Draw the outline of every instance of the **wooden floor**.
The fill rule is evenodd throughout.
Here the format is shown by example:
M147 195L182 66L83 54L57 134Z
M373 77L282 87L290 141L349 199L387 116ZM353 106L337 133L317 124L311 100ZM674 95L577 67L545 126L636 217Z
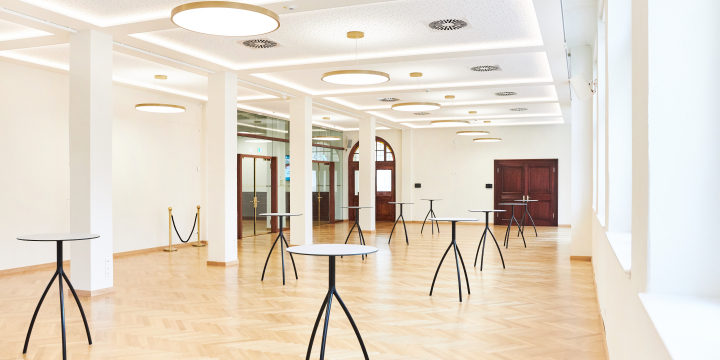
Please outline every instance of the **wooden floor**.
M441 224L441 234L420 233L420 224L408 224L411 245L407 246L402 236L393 236L391 245L386 244L391 223L379 223L377 234L365 234L366 242L381 249L363 262L358 256L337 259L337 288L358 325L372 359L605 359L602 329L597 306L590 261L569 261L569 228L538 228L539 237L528 236L526 249L520 239L513 237L508 250L503 249L507 269L503 270L494 243L487 244L484 272L471 265L483 226L458 225L458 242L467 266L472 294L468 296L463 282L463 302L459 303L454 257L445 259L432 297L428 296L433 274L449 242L450 224ZM88 347L78 309L71 297L66 303L68 322L68 351L70 359L304 359L310 333L327 288L328 259L324 257L295 256L300 280L293 279L291 264L286 256L287 285L282 286L279 253L273 252L264 283L259 280L273 235L264 235L239 241L239 267L206 267L207 248L184 247L175 253L158 252L115 258L114 278L116 293L81 300L89 318L94 344ZM0 276L0 359L61 359L60 330L57 286L48 294L35 326L27 356L22 355L23 340L37 302L52 273L47 270ZM362 359L361 349L338 303L333 304L326 359ZM343 243L349 226L346 222L316 228L316 243ZM320 331L312 355L319 358ZM496 237L502 238L504 227L495 227Z

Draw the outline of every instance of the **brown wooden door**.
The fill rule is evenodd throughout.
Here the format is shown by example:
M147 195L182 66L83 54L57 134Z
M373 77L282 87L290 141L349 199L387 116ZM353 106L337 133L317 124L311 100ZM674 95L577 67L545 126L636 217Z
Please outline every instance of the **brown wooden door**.
M537 226L557 226L558 190L558 159L541 160L495 160L495 192L494 203L495 209L501 209L508 210L504 213L496 213L495 224L502 225L507 225L511 215L511 206L499 206L498 203L511 202L523 199L523 196L529 196L529 200L539 200L528 204L528 210ZM515 207L515 214L518 219L522 218L523 207Z
M376 177L375 181L376 189L376 221L395 221L395 206L387 203L396 201L395 162L395 154L390 145L382 138L376 136L376 142L374 150L375 155ZM360 144L356 143L350 151L348 159L348 206L359 206L359 194L357 181L359 174L359 161L357 152ZM348 215L350 221L355 221L355 210L350 209Z

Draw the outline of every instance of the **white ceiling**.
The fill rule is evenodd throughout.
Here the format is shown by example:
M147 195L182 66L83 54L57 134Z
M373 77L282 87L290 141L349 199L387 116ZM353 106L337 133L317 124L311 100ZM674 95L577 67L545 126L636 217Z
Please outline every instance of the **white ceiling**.
M0 56L62 71L68 71L68 42L73 30L91 29L111 34L116 42L115 51L113 77L118 82L204 101L207 97L207 71L232 71L239 75L238 108L287 118L289 96L311 96L314 102L313 119L316 123L344 130L358 128L358 119L374 115L389 126L401 128L426 127L430 119L445 119L455 112L479 111L475 118L482 120L469 126L484 126L483 119L492 119L492 124L517 125L569 122L569 91L561 6L558 0L300 0L293 1L247 0L243 2L264 6L280 14L281 26L276 32L260 36L281 43L280 48L250 49L236 42L250 38L208 36L176 28L169 20L169 11L189 0L3 0L0 15ZM323 72L342 69L361 69L378 70L390 74L391 81L380 85L352 87L329 84L319 80ZM446 107L420 120L416 115L389 110L390 104L377 101L377 97L398 97L402 99L440 102ZM452 31L430 30L427 23L445 18L463 19L470 24L468 28ZM358 41L357 61L354 40L347 39L346 31L363 30L366 37ZM471 71L471 66L500 65L502 71L484 73ZM573 2L574 9L589 13L591 0L564 0ZM424 72L420 82L421 93L417 94L418 82L407 75L416 71ZM157 74L168 75L168 80L154 84L152 77ZM518 92L514 97L496 97L498 91ZM508 110L514 107L525 107L530 110L517 113ZM456 96L455 106L443 98L451 94ZM296 11L283 8L291 4L297 6Z

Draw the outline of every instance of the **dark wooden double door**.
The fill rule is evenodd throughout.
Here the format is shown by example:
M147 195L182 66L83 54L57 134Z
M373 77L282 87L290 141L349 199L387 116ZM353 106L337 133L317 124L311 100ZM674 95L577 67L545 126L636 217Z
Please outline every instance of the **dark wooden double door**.
M378 161L375 163L376 169L376 204L375 202L376 221L395 221L396 205L388 202L395 202L395 191L396 187L395 180L395 162L385 161ZM359 162L350 162L348 167L349 171L348 186L349 184L349 206L359 206L359 194L357 180L359 177ZM391 184L389 191L378 191L377 185L378 181L378 176L381 176L390 174ZM355 210L351 209L348 213L349 221L355 221Z
M497 204L502 203L517 202L514 200L522 200L524 196L529 196L529 200L537 200L528 203L528 210L536 226L557 226L558 192L558 159L539 159L537 160L494 160L495 178L494 208L506 210L506 212L496 213L495 224L500 225L507 225L510 219L512 211L511 206L502 206ZM520 207L515 207L515 214L519 222L522 217L524 209ZM525 221L526 225L532 223Z

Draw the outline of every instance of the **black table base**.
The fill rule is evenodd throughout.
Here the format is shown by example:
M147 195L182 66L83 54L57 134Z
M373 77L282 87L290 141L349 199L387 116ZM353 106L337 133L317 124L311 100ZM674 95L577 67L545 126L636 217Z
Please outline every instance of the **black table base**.
M356 211L355 222L350 230L346 239L345 243L346 245L352 232L356 226L358 230L359 238L360 245L365 245L365 243L361 228L359 222L359 210L361 209L355 209ZM366 255L362 255L361 257L364 261Z
M461 277L459 267L461 262L465 276L467 285L468 294L470 294L469 280L467 274L463 259L456 242L456 222L452 221L452 239L451 243L446 250L439 264L434 277L429 295L432 296L432 294L437 276L441 266L447 254L451 248L454 248L455 257L459 292L459 297L461 303L462 300ZM458 255L460 260L460 264L458 261Z
M488 233L492 236L500 255L504 270L505 266L503 257L498 243L489 227L489 212L485 212L486 214L486 224L485 229L481 237L476 254L474 266L478 265L477 264L477 260L481 245L482 245L482 249L481 264L480 270L482 272L483 266L485 243L487 240L487 235Z
M520 222L522 227L522 229L524 232L526 214L530 220L533 226L536 236L537 237L538 237L537 230L534 221L531 216L528 209L529 205L528 203L525 208L525 212L524 212ZM518 231L518 237L520 232L521 231Z
M510 233L513 220L514 220L518 227L519 233L522 237L525 248L527 247L524 237L524 233L517 219L514 214L514 210L515 206L511 206L511 218L509 222L507 231L506 231L504 244L506 248L507 249L509 245Z
M403 226L405 231L406 243L406 244L410 245L409 244L406 226L404 221L403 212L403 204L399 204L400 206L400 214L393 227L390 234L388 243L389 245L395 228L395 227L400 219L402 219Z
M67 360L66 347L66 336L64 298L63 287L63 278L66 281L68 286L71 291L78 306L84 323L89 345L92 345L92 341L87 320L83 308L76 292L70 281L63 270L63 241L56 241L57 245L57 269L42 295L32 318L27 334L23 350L23 354L26 354L32 330L39 311L44 300L51 286L56 278L58 278L59 285L60 307L62 339L63 360Z
M370 360L363 341L359 331L347 307L337 292L335 285L335 256L329 256L329 288L318 315L312 332L306 356L306 360L310 359L312 347L317 330L325 308L325 319L323 331L320 356L320 360L324 360L329 321L330 313L332 302L332 297L335 296L349 320L361 347L365 359Z
M431 219L432 218L437 218L433 210L432 203L433 205L433 200L430 200L430 209L425 218L425 219L421 228L421 234L422 234L426 220L427 220L428 216L432 215ZM431 221L431 226L432 234L434 234L433 221L432 219ZM439 224L436 220L435 223L436 227L437 225L438 232L439 234Z
M271 248L265 263L262 274L261 281L264 281L264 276L269 259L271 255L278 240L282 239L281 243L281 247L280 254L281 252L282 265L283 285L285 285L285 279L284 252L283 242L287 248L289 245L283 233L283 217L279 215L279 234L275 240ZM296 278L298 279L297 271L292 254L293 253L289 253L291 258Z

